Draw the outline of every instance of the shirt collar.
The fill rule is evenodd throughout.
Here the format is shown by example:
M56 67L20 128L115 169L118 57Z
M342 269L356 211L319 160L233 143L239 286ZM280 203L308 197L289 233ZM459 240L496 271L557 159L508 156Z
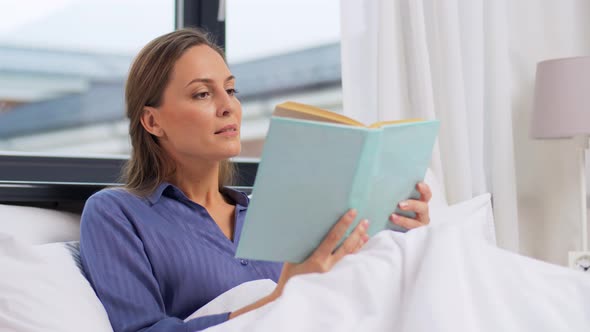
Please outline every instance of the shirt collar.
M148 201L153 205L157 203L161 197L163 193L167 188L172 186L173 185L165 181L161 183L160 183L156 189L149 195L147 197Z
M246 210L249 204L250 199L249 198L245 193L228 187L223 187L222 189L222 193L225 194L233 200L236 204L236 209L237 207L240 211L245 210Z
M223 187L222 193L226 195L234 201L236 205L239 210L246 210L249 204L249 199L247 195L243 192L227 187ZM147 197L148 201L153 205L157 203L167 190L169 188L173 188L170 190L175 190L181 193L181 191L173 185L168 182L164 181L149 195Z

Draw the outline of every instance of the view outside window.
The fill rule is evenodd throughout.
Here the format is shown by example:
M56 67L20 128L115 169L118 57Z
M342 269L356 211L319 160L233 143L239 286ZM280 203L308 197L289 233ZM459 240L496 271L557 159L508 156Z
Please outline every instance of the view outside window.
M127 133L127 123L124 118L124 80L133 57L145 43L157 36L174 30L175 14L174 0L2 0L0 4L0 150L64 155L128 154L129 148Z
M340 23L339 0L284 0L280 1L266 0L226 0L226 51L230 68L235 76L243 109L242 142L242 155L248 157L259 157L268 127L270 116L276 104L289 100L310 104L336 111L342 111L340 56Z
M131 60L150 39L175 29L175 0L5 0L0 2L0 151L58 155L125 155L129 154L128 125L124 115L124 84ZM339 0L265 0L226 0L225 4L226 14L226 51L231 70L237 78L237 87L243 108L243 157L259 157L271 112L276 104L288 100L303 102L338 111L342 110L340 74L339 17Z

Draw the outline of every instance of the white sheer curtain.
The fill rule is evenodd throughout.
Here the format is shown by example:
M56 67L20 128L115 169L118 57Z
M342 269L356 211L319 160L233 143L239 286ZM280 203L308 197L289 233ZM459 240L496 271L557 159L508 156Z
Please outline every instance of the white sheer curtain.
M575 152L571 141L535 141L528 137L536 63L546 59L590 54L590 0L539 1L535 0L341 0L342 24L342 68L345 112L369 123L381 119L413 117L436 118L441 120L441 130L432 165L433 170L444 185L449 202L454 203L484 192L493 193L497 238L500 246L555 263L566 264L568 251L580 248L580 232L577 205Z
M505 0L486 1L478 0L451 0L345 1L341 2L342 18L342 41L344 112L369 123L377 120L411 117L438 118L441 122L441 129L432 167L435 173L444 185L448 201L453 203L468 199L480 193L492 192L498 242L500 246L515 251L519 249L510 93L511 86Z

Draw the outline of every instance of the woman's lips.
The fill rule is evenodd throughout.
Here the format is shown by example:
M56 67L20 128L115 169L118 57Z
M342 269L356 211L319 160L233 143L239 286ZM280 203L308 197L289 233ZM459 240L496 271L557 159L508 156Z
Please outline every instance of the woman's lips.
M228 125L215 132L216 135L229 136L237 136L238 134L237 125L231 124L233 125Z

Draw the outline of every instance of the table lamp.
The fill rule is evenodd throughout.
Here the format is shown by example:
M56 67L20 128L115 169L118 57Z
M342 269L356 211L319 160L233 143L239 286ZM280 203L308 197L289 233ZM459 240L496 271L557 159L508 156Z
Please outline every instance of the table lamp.
M580 195L580 214L582 242L582 251L569 251L569 266L590 273L590 253L588 249L586 193L585 160L585 152L589 145L588 143L590 131L590 56L569 58L555 59L539 62L537 66L533 114L532 118L531 137L541 139L557 139L564 138L573 139L577 142L578 158L577 162L580 179L579 191Z

